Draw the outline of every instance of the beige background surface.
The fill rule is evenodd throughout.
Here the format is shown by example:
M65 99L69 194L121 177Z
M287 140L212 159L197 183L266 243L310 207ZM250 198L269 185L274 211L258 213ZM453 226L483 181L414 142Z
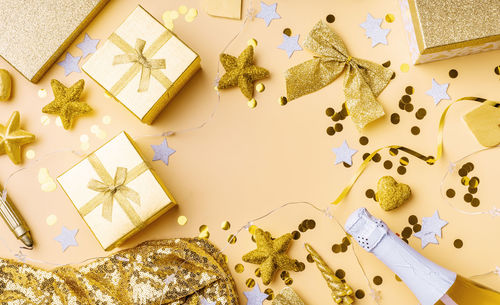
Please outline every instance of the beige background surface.
M207 225L212 242L223 248L229 234L247 222L288 201L308 200L323 208L333 201L362 160L364 153L389 144L407 145L425 154L435 154L435 140L438 121L442 111L451 101L442 101L436 108L425 92L430 89L432 77L440 83L451 83L448 92L453 100L465 96L481 96L500 101L499 76L494 73L494 67L499 65L500 50L418 66L410 66L409 72L401 72L400 65L411 61L397 1L387 0L325 1L282 0L278 5L278 12L283 18L266 27L262 19L251 20L227 52L236 55L241 52L250 38L257 38L256 63L271 70L271 77L263 81L267 90L256 94L258 107L250 110L238 89L224 91L216 117L205 128L169 138L169 145L177 151L171 158L169 167L158 161L152 164L180 205L122 245L128 248L144 240L198 235L200 225ZM14 79L13 99L0 105L0 121L5 122L13 110L20 110L23 127L37 135L37 142L24 148L34 150L38 158L58 150L79 148L81 135L89 136L90 152L124 129L134 137L195 126L207 118L218 100L213 88L220 50L240 28L241 21L214 18L204 14L199 1L191 0L150 1L139 1L151 14L160 20L164 10L175 10L181 5L197 8L200 14L189 24L181 15L174 23L174 31L202 57L202 68L162 113L152 126L143 125L120 104L106 96L103 90L83 73L73 73L65 78L63 68L55 64L38 85L31 84L1 59L0 67L10 71ZM500 248L498 244L499 219L488 216L468 216L457 213L440 196L439 185L449 163L481 148L462 121L461 116L477 105L463 102L452 108L445 131L445 157L433 167L411 157L405 176L396 172L398 160L403 154L393 157L384 150L381 160L392 160L395 166L389 170L384 169L382 162L372 164L346 200L332 210L342 223L354 209L363 206L386 221L395 232L400 233L408 223L408 216L429 217L438 209L442 219L449 221L439 245L429 245L422 251L419 238L410 237L410 245L439 264L467 276L493 270L499 263ZM288 67L310 58L308 51L296 52L290 59L277 46L282 43L282 30L289 27L294 35L299 34L301 43L314 24L331 13L337 18L331 26L342 36L352 55L382 63L389 60L397 76L379 98L388 114L362 132L371 141L365 147L358 143L360 135L348 118L341 122L345 130L329 137L324 130L333 123L325 114L326 107L340 109L343 99L341 79L320 91L283 106L276 101L285 91L283 73ZM11 180L9 193L30 225L36 242L35 251L22 251L37 260L71 263L105 254L59 186L54 192L43 192L37 179L39 168L47 168L54 179L81 159L67 152L57 152L36 163L25 158L24 165L30 167ZM369 290L350 248L346 253L333 254L331 245L340 243L343 236L338 226L320 213L306 207L290 207L256 224L277 236L295 230L304 219L314 219L318 225L294 242L289 254L307 264L304 272L290 274L293 280L292 286L308 304L331 304L330 294L316 267L307 262L303 242L310 242L334 269L344 269L347 280L355 290L362 289L368 294L357 304L374 304L368 295ZM78 119L74 128L69 131L55 125L55 116L46 127L40 123L41 108L53 99L49 81L56 77L68 86L82 77L87 82L83 97L95 110L92 116ZM481 179L478 195L482 205L473 209L462 200L464 188L456 185L457 195L450 203L454 206L471 210L489 209L496 204L498 185L498 151L492 150L470 157L476 167L472 173ZM376 274L383 278L383 284L375 288L381 292L381 304L418 304L410 292L381 262L357 248L370 281ZM373 200L365 197L366 189L375 188L377 179L386 174L411 185L413 198L398 210L388 213L382 211ZM105 39L137 5L137 1L112 0L85 31L93 38ZM373 48L360 26L369 12L378 19L391 12L396 17L393 23L383 22L382 27L391 29L388 46L380 45ZM231 269L241 261L241 255L255 248L248 232L241 232L236 243L226 248ZM350 168L334 164L335 156L331 150L344 141L359 151L353 158L354 166ZM53 238L60 233L62 224L71 229L79 228L78 245L62 253L59 244ZM2 223L0 233L4 245L0 247L0 256L10 257L19 245ZM245 271L240 274L233 272L244 304L245 281L252 277L265 289L254 273L256 266L244 263ZM398 109L398 102L409 84L416 90L411 99L415 109L412 114ZM3 155L0 159L0 180L3 184L11 172L19 169ZM160 144L162 138L140 138L137 142L149 160L154 156L149 144ZM286 284L277 275L270 287L276 292ZM83 40L83 33L68 50L75 56L82 55L76 44ZM422 121L415 118L415 111L420 107L427 109L427 115ZM500 279L494 276L482 278L496 288L500 288ZM389 117L395 111L401 115L401 124L392 125ZM107 136L101 139L90 131L97 125ZM47 225L46 219L52 213L59 219L53 226ZM227 220L233 225L229 231L221 230L220 223ZM182 214L188 218L187 224L181 227L176 220ZM453 241L459 238L465 243L461 249L454 248ZM456 69L460 75L452 80L448 75L449 69ZM421 131L417 137L410 133L411 126L419 126ZM456 173L445 183L455 185L459 179ZM38 96L38 89L46 89L48 94L44 99ZM104 115L111 116L111 125L101 122Z

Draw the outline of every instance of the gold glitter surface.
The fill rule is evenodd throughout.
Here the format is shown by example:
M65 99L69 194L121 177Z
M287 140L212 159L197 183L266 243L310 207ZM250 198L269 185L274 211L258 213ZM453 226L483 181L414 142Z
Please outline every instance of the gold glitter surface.
M441 47L448 48L453 44L466 43L482 38L486 40L482 42L492 41L500 39L500 1L496 0L483 0L479 1L461 0L410 0L410 6L414 11L413 18L418 18L418 24L416 24L414 19L415 28L421 33L423 45L423 49L437 48Z
M382 209L389 211L397 208L403 204L411 195L411 190L409 186L405 184L397 182L393 177L389 176L384 176L378 181L377 188L376 198L377 198Z
M305 305L305 304L296 293L293 289L289 287L285 287L277 294L272 303L272 305Z
M38 81L46 70L59 58L64 51L109 0L58 0L56 5L53 0L29 0L25 1L11 0L1 0L0 5L0 50L0 55L19 71L28 79L34 82Z
M16 261L0 258L0 303L5 304L15 299L20 303L39 304L88 304L90 298L96 303L105 305L132 304L141 304L145 305L156 304L198 304L200 295L210 301L217 300L217 305L238 305L238 298L230 271L215 247L207 241L196 239L172 239L145 242L134 248L121 251L109 257L97 259L83 266L64 266L48 271Z

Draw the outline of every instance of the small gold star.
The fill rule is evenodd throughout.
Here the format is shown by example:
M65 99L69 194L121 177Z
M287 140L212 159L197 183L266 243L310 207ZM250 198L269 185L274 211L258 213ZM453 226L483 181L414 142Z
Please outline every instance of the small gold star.
M218 89L225 89L238 86L243 94L249 99L253 98L254 85L253 83L258 80L265 78L269 76L269 71L261 67L256 66L253 61L253 57L254 51L253 46L250 45L240 54L238 58L228 54L220 54L220 61L226 72L219 81L218 85Z
M15 165L21 163L21 146L33 142L36 136L24 130L20 129L20 115L18 111L14 111L9 120L5 126L0 123L0 155L7 154L8 156Z
M260 265L259 270L260 268L263 283L267 285L270 283L276 270L288 270L299 271L299 268L297 264L297 260L290 258L286 253L290 243L293 239L292 234L288 233L278 238L273 240L269 232L264 232L261 228L257 228L254 235L257 245L257 249L245 254L242 259L246 262Z
M71 128L76 117L86 114L92 111L92 108L87 104L79 100L79 99L84 87L84 82L83 78L68 88L58 81L54 79L51 82L52 89L54 93L54 100L41 109L43 113L54 114L58 115L61 119L64 128L67 129Z

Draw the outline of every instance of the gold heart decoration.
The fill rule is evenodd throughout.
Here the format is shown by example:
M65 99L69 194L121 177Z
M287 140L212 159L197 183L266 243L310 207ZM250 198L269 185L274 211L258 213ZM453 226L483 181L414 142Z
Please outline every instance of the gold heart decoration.
M377 185L377 190L376 197L379 203L380 207L386 211L390 211L399 207L406 201L410 198L411 194L411 190L409 186L405 184L397 182L393 177L389 176L385 176L380 178Z

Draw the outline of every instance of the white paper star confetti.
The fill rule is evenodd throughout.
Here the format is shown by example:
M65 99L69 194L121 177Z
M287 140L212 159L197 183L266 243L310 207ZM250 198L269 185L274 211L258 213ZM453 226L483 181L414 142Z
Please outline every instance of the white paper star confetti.
M349 147L346 140L344 140L344 141L340 147L333 148L332 151L335 153L336 157L335 164L338 164L344 162L350 165L352 165L352 156L358 151Z
M156 161L160 160L164 162L167 166L169 163L169 157L176 152L175 150L169 147L166 139L164 139L164 141L159 145L151 145L151 146L155 153L152 161Z
M26 260L27 256L20 250L19 249L18 253L14 254L14 258L15 257L20 261L24 263L26 262Z
M96 52L97 48L97 44L98 44L100 40L96 39L92 39L86 32L85 36L84 41L78 44L77 45L77 46L83 53L82 57L84 58L91 54Z
M448 100L451 98L450 97L447 93L447 88L448 90L449 83L445 83L441 85L435 81L434 77L432 80L432 88L427 91L426 94L433 97L434 104L437 105L442 100Z
M67 52L64 60L60 62L58 62L58 65L62 66L64 68L65 72L65 76L66 76L73 72L77 72L77 73L81 72L80 68L79 68L78 64L82 56L74 57L68 52Z
M216 305L216 302L210 302L206 300L203 296L200 296L200 299L199 297L201 305Z
M281 34L283 35L283 42L277 47L280 49L285 50L289 58L290 58L295 51L299 51L303 50L301 46L300 46L298 42L299 38L299 35L293 36L289 36L285 34Z
M435 236L442 237L442 228L449 223L444 220L440 219L437 209L434 214L430 217L422 217L422 227L420 231L414 234L416 237L421 239L422 243L422 248L424 248L430 243L439 244Z
M61 244L62 249L63 253L69 246L78 246L78 244L75 238L76 234L78 233L78 229L70 230L64 226L62 226L62 230L60 234L53 239L55 240Z
M266 26L269 26L272 20L276 19L280 19L281 17L276 11L277 7L277 3L276 3L269 5L261 1L260 6L261 6L261 10L259 12L256 16L256 17L264 20L266 24Z
M256 284L253 289L253 290L247 292L243 292L245 296L247 299L247 305L262 305L263 301L267 299L268 295L264 293L262 293L258 284Z
M387 36L391 29L385 29L381 28L382 18L378 19L373 17L370 13L368 13L366 21L359 25L365 29L365 34L367 37L372 39L372 47L373 47L380 43L386 45L388 44L387 40Z

